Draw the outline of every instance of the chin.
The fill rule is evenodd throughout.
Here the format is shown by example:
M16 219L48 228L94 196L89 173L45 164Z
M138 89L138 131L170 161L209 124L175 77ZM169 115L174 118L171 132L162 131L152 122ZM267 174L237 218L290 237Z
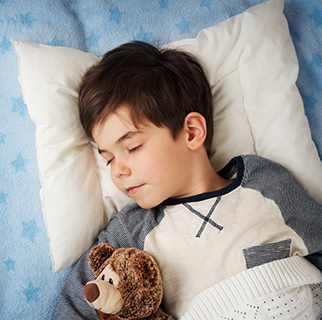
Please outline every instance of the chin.
M150 209L155 207L161 203L163 201L156 202L152 202L140 201L136 201L136 202L141 208L146 209Z
M143 203L144 204L140 203L136 203L143 209L150 209L156 206L157 205L151 205Z

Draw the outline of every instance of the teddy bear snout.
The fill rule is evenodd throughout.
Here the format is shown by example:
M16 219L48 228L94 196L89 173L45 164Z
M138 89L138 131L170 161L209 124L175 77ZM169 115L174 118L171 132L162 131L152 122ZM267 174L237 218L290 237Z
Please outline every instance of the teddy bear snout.
M89 283L85 285L84 290L84 295L87 301L90 303L94 302L100 296L100 292L98 286L94 283Z

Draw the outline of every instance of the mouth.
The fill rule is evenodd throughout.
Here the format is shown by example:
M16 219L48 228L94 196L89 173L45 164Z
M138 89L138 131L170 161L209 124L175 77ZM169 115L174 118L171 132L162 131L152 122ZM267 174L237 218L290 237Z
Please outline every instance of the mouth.
M129 194L133 194L137 192L144 184L142 184L137 186L126 188L126 190Z

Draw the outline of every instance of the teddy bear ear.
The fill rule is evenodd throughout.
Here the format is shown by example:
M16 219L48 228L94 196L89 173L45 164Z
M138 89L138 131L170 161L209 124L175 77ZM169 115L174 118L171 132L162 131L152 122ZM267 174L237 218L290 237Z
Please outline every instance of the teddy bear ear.
M156 286L160 286L161 281L161 274L157 264L153 257L151 256L146 252L140 252L135 255L135 261L133 261L132 268L137 270L135 275L141 279L138 280L144 288L151 288Z
M106 260L112 255L115 250L113 246L109 244L105 243L103 243L92 248L92 249L89 255L89 264L90 268L93 270L94 274Z

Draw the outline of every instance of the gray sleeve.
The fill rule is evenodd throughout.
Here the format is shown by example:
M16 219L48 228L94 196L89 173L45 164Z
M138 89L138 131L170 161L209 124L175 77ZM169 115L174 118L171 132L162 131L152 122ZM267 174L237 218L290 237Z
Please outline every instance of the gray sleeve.
M102 243L109 243L116 248L125 247L135 247L142 250L144 246L145 237L163 218L163 211L162 207L149 210L144 210L135 205L126 208L112 218L105 230L101 231L96 241L93 246ZM94 309L86 301L83 295L83 289L86 283L94 278L94 274L89 266L88 256L91 249L84 253L66 279L63 285L60 293L59 300L53 319L55 320L78 319L76 320L84 319L89 320L99 319Z
M80 319L99 319L97 315L95 310L86 302L83 295L83 291L84 285L94 277L94 274L88 265L88 257L89 251L84 253L75 266L71 272L67 277L63 285L61 290L57 307L53 317L53 319L58 320L69 319L73 320Z
M250 188L259 191L265 197L272 200L278 205L284 220L285 224L292 228L302 239L307 248L309 255L316 266L322 271L322 261L321 257L322 245L322 206L309 195L291 173L284 167L269 160L254 156L244 156L246 170L243 183L244 188Z
M93 319L99 319L94 308L89 305L84 298L83 293L83 288L87 282L93 279L94 275L93 271L90 269L88 257L91 248L83 254L67 277L62 287L59 298L58 305L54 314L53 319L58 320L75 319L84 319L88 320ZM120 247L125 245L115 239L119 239L118 235L122 233L122 225L117 217L111 219L111 220L106 229L101 232L93 245L94 246L100 243L106 242L110 243L116 247Z

